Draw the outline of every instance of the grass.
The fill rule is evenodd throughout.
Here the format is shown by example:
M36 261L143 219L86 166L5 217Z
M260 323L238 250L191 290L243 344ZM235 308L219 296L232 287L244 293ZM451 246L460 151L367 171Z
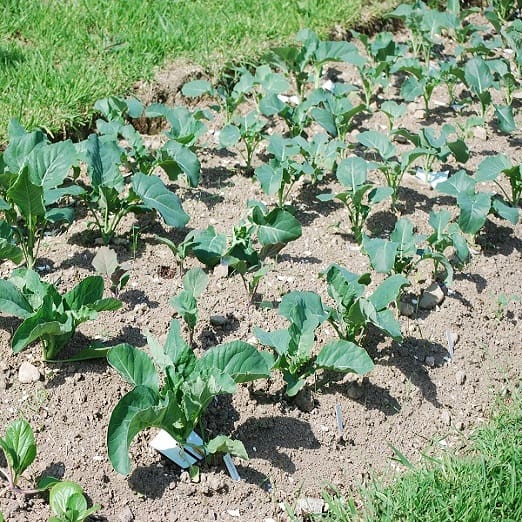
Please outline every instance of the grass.
M152 79L155 67L179 57L185 57L211 69L230 61L258 55L262 49L272 44L291 41L298 28L310 27L325 36L334 24L351 25L385 12L395 1L331 0L153 0L137 2L133 0L33 0L27 3L16 0L3 0L0 22L0 67L4 73L0 77L0 142L6 139L9 118L16 117L28 128L40 126L52 133L80 126L88 121L95 100L110 95L125 94L138 79Z
M487 425L478 429L472 436L465 455L446 455L437 460L426 457L422 465L400 476L395 482L385 487L376 483L361 491L361 503L364 507L359 509L353 500L345 500L337 494L325 495L330 507L328 515L320 520L341 522L355 520L374 521L411 521L434 522L457 521L461 522L516 521L522 520L522 397L520 393L505 402L498 401L495 416Z

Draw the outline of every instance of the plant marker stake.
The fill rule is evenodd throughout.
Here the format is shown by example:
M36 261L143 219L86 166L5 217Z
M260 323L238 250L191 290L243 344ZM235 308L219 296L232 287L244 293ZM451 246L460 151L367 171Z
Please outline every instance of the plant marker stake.
M453 360L454 356L454 345L452 333L448 330L446 330L446 335L448 350L450 356L450 360Z
M196 449L190 446L180 447L176 440L171 437L166 431L160 430L158 433L150 443L150 446L158 451L182 468L186 469L195 464L197 461L202 459L204 455L200 455ZM197 446L203 445L202 439L194 432L192 432L187 439L188 442Z
M341 407L339 404L336 404L335 408L335 412L336 416L338 430L342 433L343 431L343 423Z
M223 462L224 462L228 472L232 479L233 480L239 482L241 479L236 467L232 460L231 455L227 453L223 455Z

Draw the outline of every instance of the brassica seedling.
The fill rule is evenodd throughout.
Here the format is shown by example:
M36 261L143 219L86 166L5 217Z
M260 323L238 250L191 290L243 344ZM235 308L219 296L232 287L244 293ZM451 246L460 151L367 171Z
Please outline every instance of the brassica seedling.
M345 340L331 341L324 345L317 355L312 355L315 342L315 332L319 325L328 318L328 313L323 306L320 296L312 292L303 292L295 291L287 294L283 297L279 307L279 315L286 318L290 323L288 328L267 332L259 328L255 328L254 332L260 343L273 349L276 355L274 368L281 370L286 384L285 394L292 398L304 387L307 377L322 369L346 373L352 372L360 375L371 371L374 365L366 351L353 343Z
M111 414L107 436L108 455L116 472L126 475L130 472L129 446L138 433L149 427L161 428L171 435L180 445L185 446L189 436L200 424L207 407L218 395L235 393L236 384L268 377L273 361L269 354L261 354L250 344L240 341L235 341L210 348L198 359L181 336L179 322L173 319L164 347L149 335L148 339L152 360L146 353L126 344L115 347L108 354L109 363L133 389L121 398ZM203 455L217 451L230 453L248 459L242 442L219 435L217 437L194 449ZM166 374L161 386L156 366Z
M123 266L119 265L116 252L113 250L105 246L101 246L98 250L92 261L92 265L98 274L105 278L110 284L109 288L114 297L117 298L120 292L127 284L130 276L127 270Z
M49 502L52 514L51 518L47 522L83 522L91 515L100 509L100 505L96 504L89 508L87 506L87 500L81 487L77 484L71 481L58 481L50 488L49 497Z

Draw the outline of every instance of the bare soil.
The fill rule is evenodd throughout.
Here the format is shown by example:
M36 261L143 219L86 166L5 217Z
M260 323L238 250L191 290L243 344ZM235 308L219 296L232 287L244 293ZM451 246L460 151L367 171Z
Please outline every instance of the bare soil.
M319 497L322 488L331 483L348 495L371 474L390 477L395 468L392 445L415 463L425 447L458 448L464 438L487 417L493 397L520 383L522 366L522 308L510 298L521 293L521 227L491 217L477 239L475 254L463 271L456 274L454 286L437 309L416 311L412 317L400 317L405 341L396 344L371 331L365 345L377 366L366 378L321 374L310 382L312 410L306 413L284 397L281 377L241 387L234 397L223 397L210 407L205 421L208 434L226 433L242 440L251 458L247 463L236 461L242 482L232 482L222 463L202 466L201 482L194 483L177 467L148 446L155 431L140 434L131 447L133 470L129 478L115 474L107 457L105 441L110 412L128 388L104 360L80 363L42 364L39 345L15 356L10 350L10 338L18 322L10 317L0 317L0 428L23 415L37 432L38 456L25 477L30 481L47 474L79 482L91 500L103 506L93 519L114 522L182 520L256 521L287 520L280 503L293 506L300 497ZM180 290L181 276L168 249L154 241L154 234L164 234L179 242L187 231L163 230L158 221L147 216L127 219L114 246L121 262L127 261L132 278L121 296L125 306L118 312L101 314L98 322L83 324L70 351L84 347L94 339L128 342L146 349L146 331L161 339L174 313L167 301ZM325 283L317 275L335 262L358 274L370 270L368 261L351 237L346 211L336 203L321 203L314 197L336 185L332 175L316 186L303 183L293 192L297 216L303 226L303 237L284 248L278 262L258 287L261 299L276 303L290 290L314 290L328 302ZM253 179L243 174L240 156L216 149L218 121L210 123L206 148L202 150L203 177L197 189L180 188L178 192L191 219L188 227L198 229L211 225L228 234L246 211L247 199L269 200ZM255 325L270 330L284 325L276 311L251 305L239 277L226 278L210 271L210 283L201 300L200 320L195 335L196 351L236 338L255 343L252 332ZM42 275L65 290L93 271L91 263L96 251L95 234L88 229L88 219L79 208L80 218L67 232L46 238L37 266ZM428 231L428 214L432 208L454 208L454 202L408 174L400 193L399 213L412 219L421 233ZM473 155L465 167L472 171L485 156L502 151L517 162L522 157L521 140L501 135L488 126L486 140L474 136L467 142ZM15 498L5 491L0 496L0 508L7 520L34 522L47 519L50 510L42 497ZM445 92L434 93L434 111L427 122L413 105L400 124L414 130L420 125L438 126L457 117L446 106ZM370 216L368 230L383 237L393 229L396 216L385 202ZM20 384L17 371L24 360L39 367L42 378L36 383ZM355 142L355 133L367 129L381 129L385 122L379 114L359 119L349 140ZM430 274L420 274L412 286L410 297L417 297L430 283ZM327 326L319 330L318 345L335 336ZM131 227L140 227L137 251L132 252ZM338 433L335 406L340 405L345 431ZM337 75L347 79L354 73L347 68L336 67ZM7 277L14 266L7 263L0 265L0 276ZM215 326L209 319L216 314L226 317L224 324ZM456 342L452 359L446 339L449 332ZM161 135L150 136L150 143L160 143ZM500 306L501 296L508 296L508 305ZM192 258L187 267L199 265Z

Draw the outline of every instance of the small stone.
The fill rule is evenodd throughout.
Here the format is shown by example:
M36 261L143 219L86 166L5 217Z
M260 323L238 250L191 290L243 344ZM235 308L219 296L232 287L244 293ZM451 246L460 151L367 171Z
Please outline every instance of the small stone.
M457 384L463 386L466 380L466 375L464 371L460 370L456 372L456 376L455 376Z
M315 405L313 397L312 392L307 386L299 391L295 397L294 402L299 409L304 412L310 412L314 409Z
M210 317L210 323L214 326L224 326L227 322L227 317L226 317L222 315L213 315L211 316Z
M450 426L451 424L451 416L448 410L443 410L441 414L441 422L445 425Z
M27 362L23 362L20 367L18 373L18 379L20 383L26 384L36 382L40 380L40 373L37 367Z
M480 140L485 141L487 140L487 132L485 128L480 126L476 126L475 128L474 126L473 133L474 137Z
M412 317L414 315L415 311L415 307L411 304L407 302L401 301L400 300L399 307L399 311L400 315L408 317Z
M240 517L240 510L238 509L231 509L227 510L227 512L230 516L237 518Z
M326 504L323 499L318 498L308 497L297 500L296 509L296 514L302 516L320 514L325 511Z
M126 505L120 512L118 516L118 518L119 522L132 522L134 519L134 515L128 505Z
M190 476L188 472L189 471L182 471L180 475L180 481L183 483L187 484L191 482Z
M432 356L426 356L425 361L426 365L433 368L434 366L435 368L435 358Z
M438 305L442 303L445 297L444 293L440 287L437 283L434 283L424 290L420 299L419 304L420 308L428 310L433 309Z
M352 382L348 387L346 393L349 398L354 400L358 400L362 398L364 393L364 391L361 385L355 382Z

